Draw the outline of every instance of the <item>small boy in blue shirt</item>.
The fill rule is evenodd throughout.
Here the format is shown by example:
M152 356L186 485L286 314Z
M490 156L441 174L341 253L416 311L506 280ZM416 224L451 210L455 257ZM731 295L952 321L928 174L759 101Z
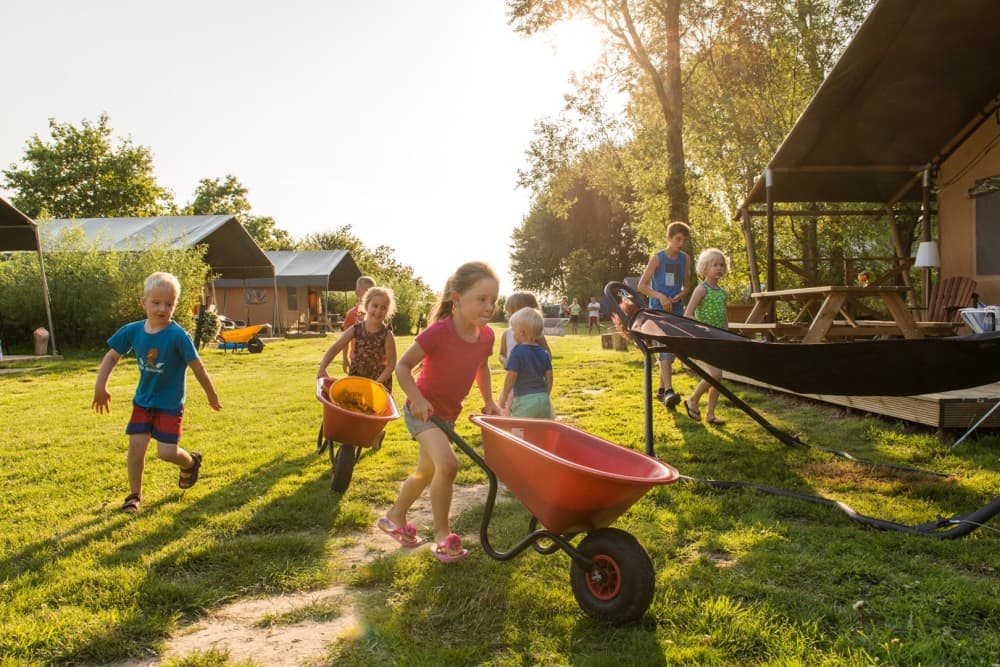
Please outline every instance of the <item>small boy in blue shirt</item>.
M130 491L121 508L122 512L135 513L140 505L145 456L150 440L157 439L157 457L180 466L179 488L186 489L192 487L198 479L202 456L199 452L188 452L179 447L185 392L186 369L190 367L204 390L213 410L221 409L218 395L190 337L172 318L180 293L180 282L171 273L157 272L147 277L140 301L147 315L146 319L130 323L120 328L107 342L111 348L104 357L96 380L92 408L99 413L110 412L111 396L107 389L107 381L120 358L130 350L134 350L139 371L139 380L133 399L133 410L125 433L129 435L128 472Z
M510 326L517 344L509 351L506 363L507 372L503 388L498 399L498 405L504 406L512 392L514 397L511 404L510 415L518 417L552 418L553 414L550 396L553 380L552 364L550 354L535 341L542 335L544 322L541 313L534 308L526 307L515 312L510 318Z

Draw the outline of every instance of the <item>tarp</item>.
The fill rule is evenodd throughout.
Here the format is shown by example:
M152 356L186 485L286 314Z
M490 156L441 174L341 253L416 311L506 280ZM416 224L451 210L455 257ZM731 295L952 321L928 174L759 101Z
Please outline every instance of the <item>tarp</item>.
M55 341L55 335L50 304L50 298L45 271L39 236L36 223L25 214L4 199L0 196L0 251L35 251L38 256L40 275L53 355L58 354Z
M273 286L274 266L243 226L234 216L225 215L207 216L165 216L141 218L111 218L57 219L42 225L43 243L45 234L61 234L65 229L80 226L89 241L97 243L99 249L110 251L140 251L154 244L163 244L170 249L184 249L203 244L207 246L206 261L216 275L233 279L266 278L265 285Z
M920 201L921 193L919 174L926 166L939 162L961 139L968 126L995 111L1000 100L1000 69L997 65L997 28L1000 24L1000 0L879 0L768 164L773 174L772 198L776 202L861 202ZM744 204L765 202L765 184L761 175Z
M1000 380L1000 331L967 336L915 339L896 339L817 344L775 343L752 340L700 322L660 311L642 309L635 315L629 329L633 336L662 343L668 351L799 393L859 396L909 396L979 386Z
M264 251L267 257L275 266L275 281L278 287L315 287L330 291L354 291L356 282L361 273L352 256L345 250L321 250L319 251ZM272 287L272 281L259 279L239 280L222 279L215 281L215 287Z

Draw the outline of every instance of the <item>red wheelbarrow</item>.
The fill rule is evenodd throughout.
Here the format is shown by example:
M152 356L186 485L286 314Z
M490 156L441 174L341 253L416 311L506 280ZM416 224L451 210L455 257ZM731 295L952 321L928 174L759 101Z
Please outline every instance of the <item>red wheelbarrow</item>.
M548 420L474 415L469 420L481 427L484 457L479 455L446 423L435 417L431 419L485 472L490 482L479 538L485 552L495 560L507 561L531 546L537 553L550 554L560 549L571 558L570 582L577 602L586 614L618 625L640 620L652 601L655 583L653 566L646 551L631 534L608 526L652 487L677 481L679 473L667 464L562 423ZM496 499L499 478L532 514L528 535L504 552L494 549L489 540L488 529ZM571 540L584 531L588 534L574 547Z
M349 487L355 465L366 448L378 449L384 437L384 427L400 415L391 394L380 384L363 377L349 376L335 380L331 378L316 379L316 396L323 406L323 419L317 439L317 454L328 450L332 466L331 489L342 494Z

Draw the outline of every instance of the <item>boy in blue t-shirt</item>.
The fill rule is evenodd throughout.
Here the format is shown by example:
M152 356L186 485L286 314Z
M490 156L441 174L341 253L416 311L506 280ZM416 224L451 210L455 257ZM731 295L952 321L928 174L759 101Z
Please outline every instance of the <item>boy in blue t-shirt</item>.
M157 271L146 278L141 302L147 318L121 327L107 342L111 348L103 358L96 381L92 408L99 413L110 412L111 396L107 389L107 382L120 357L134 349L139 370L139 380L133 399L133 410L125 433L129 435L128 472L130 491L120 510L129 513L137 511L140 505L145 456L150 440L157 439L157 457L180 466L179 486L183 489L191 488L197 481L203 456L197 452L188 452L179 447L185 392L186 369L190 367L204 390L213 410L221 409L218 395L190 337L172 318L180 293L180 282L171 274Z
M519 417L552 418L553 414L550 396L553 380L551 358L547 350L536 342L543 332L544 321L540 312L534 308L526 307L515 312L510 318L510 326L517 344L509 351L506 366L507 372L503 388L498 399L498 405L505 406L511 393L513 397L509 415Z
M660 310L682 316L684 312L683 299L687 291L688 282L688 255L682 249L690 238L690 228L686 223L674 221L667 226L668 247L651 255L647 266L638 283L638 291L649 297L649 309ZM668 352L659 353L660 378L657 399L669 408L674 408L682 399L674 390L672 384L672 364L676 356Z

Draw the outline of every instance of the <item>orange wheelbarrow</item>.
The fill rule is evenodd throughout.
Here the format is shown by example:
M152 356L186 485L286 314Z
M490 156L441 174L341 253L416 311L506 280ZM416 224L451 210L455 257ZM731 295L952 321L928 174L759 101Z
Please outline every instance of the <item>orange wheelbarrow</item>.
M562 423L549 420L473 415L470 420L482 428L482 458L446 423L433 415L431 419L488 475L489 488L479 535L482 547L489 556L500 561L509 560L529 547L544 555L561 550L571 558L570 583L577 602L587 615L616 624L639 621L653 600L655 579L652 563L644 547L629 533L609 526L653 486L676 482L680 474L667 464ZM532 514L526 537L504 552L493 548L488 531L500 479ZM571 541L584 531L586 535L575 547Z
M265 325L252 325L239 328L221 330L219 334L219 349L237 351L235 350L245 349L251 353L259 353L263 351L264 345L263 341L259 338L258 334Z
M316 379L316 398L323 404L323 419L317 439L317 453L322 454L324 450L328 451L332 466L331 487L334 492L344 493L350 485L355 465L365 449L377 450L381 446L385 425L401 416L391 395L381 384L363 377L349 376L335 380L331 378Z

